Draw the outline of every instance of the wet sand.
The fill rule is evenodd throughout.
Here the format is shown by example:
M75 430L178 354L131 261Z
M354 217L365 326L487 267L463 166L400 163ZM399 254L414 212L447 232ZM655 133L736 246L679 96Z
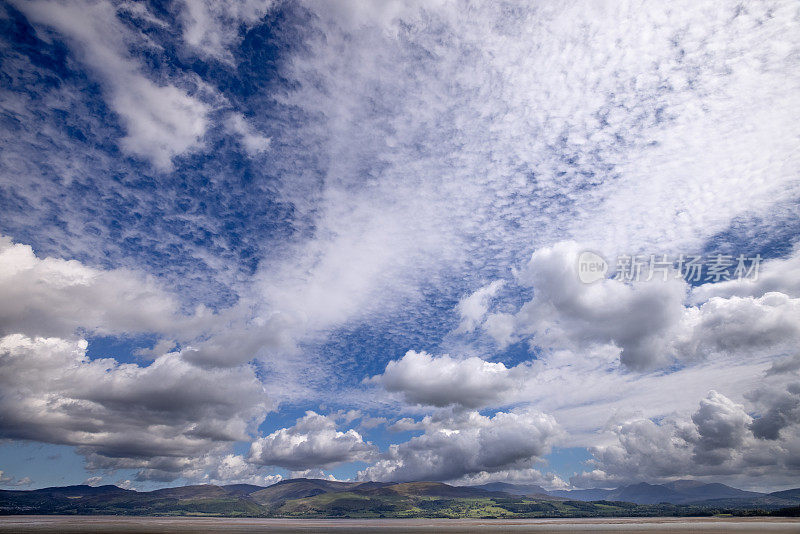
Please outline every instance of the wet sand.
M800 533L800 519L786 518L625 518L603 519L539 519L517 520L440 520L436 519L386 520L314 520L134 517L104 516L0 516L0 533L134 533L139 534L162 533L221 533L230 534L263 532L275 534L293 534L327 532L357 533L384 532L403 534L438 532L454 534L463 533L513 533L620 532L628 534L679 533Z

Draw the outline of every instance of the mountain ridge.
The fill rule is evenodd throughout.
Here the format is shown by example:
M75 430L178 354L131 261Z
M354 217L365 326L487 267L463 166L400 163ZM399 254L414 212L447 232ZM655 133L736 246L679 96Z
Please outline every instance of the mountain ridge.
M661 485L642 483L627 485L615 489L563 490L547 491L540 486L498 482L472 486L455 486L439 482L346 482L317 479L300 478L287 480L265 487L247 484L180 486L140 492L111 485L97 486L82 485L24 490L0 490L0 514L65 514L182 515L214 515L230 517L493 517L580 517L642 515L707 515L717 510L774 510L800 507L800 488L769 493L749 492L721 484L678 481Z

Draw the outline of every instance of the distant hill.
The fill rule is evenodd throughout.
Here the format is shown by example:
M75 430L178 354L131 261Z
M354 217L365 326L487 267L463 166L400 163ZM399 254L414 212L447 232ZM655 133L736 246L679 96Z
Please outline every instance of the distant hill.
M796 488L798 489L793 489L774 492L767 495L774 497L780 498L800 500L800 488Z
M567 499L582 501L598 501L607 499L614 490L595 488L593 489L569 490L553 490L548 493L551 495L561 497Z
M249 495L255 502L264 505L269 505L293 499L309 497L334 491L342 491L359 485L359 483L339 482L317 479L298 478L282 481L266 488L261 489L251 493Z
M129 490L123 489L113 485L92 486L86 485L74 485L63 487L50 487L33 490L30 490L30 493L45 495L61 496L70 498L114 494L116 495L134 493Z
M265 488L262 486L247 484L233 484L231 485L226 485L222 487L229 492L234 494L245 495L249 495L254 492Z
M241 484L223 486L195 485L141 492L110 486L95 487L84 485L48 488L26 491L14 490L0 491L0 514L76 514L192 516L332 518L337 517L428 517L461 518L676 516L707 515L719 512L734 513L769 513L755 509L773 510L800 506L800 489L782 491L771 494L748 492L720 484L705 484L692 481L679 481L663 485L635 484L611 490L602 489L546 492L540 486L493 483L477 486L454 486L438 482L346 482L301 478L283 481L269 487Z
M494 482L481 485L472 486L472 487L491 491L505 492L513 495L532 496L549 496L550 494L543 487L536 485L523 485L500 482Z
M768 494L742 490L718 483L707 483L691 480L681 480L658 485L642 483L624 486L612 490L604 489L572 490L551 491L550 494L565 498L583 501L605 500L630 502L638 504L656 504L661 503L743 507L762 507L773 508L792 505L800 499L798 495L792 496L793 490Z
M404 483L385 484L378 487L363 487L361 484L352 491L368 495L392 495L436 497L459 498L496 497L504 497L505 495L499 492L486 490L481 488L469 486L453 486L439 482L408 482Z
M173 498L181 500L202 499L216 499L229 497L235 494L235 491L227 490L226 488L214 485L192 485L188 486L161 489L147 492L151 496L157 498Z
M764 495L763 493L754 492L742 490L719 483L702 483L695 481L686 481L682 480L664 484L664 486L674 491L689 502L695 499L705 500L729 498L751 498L760 497Z

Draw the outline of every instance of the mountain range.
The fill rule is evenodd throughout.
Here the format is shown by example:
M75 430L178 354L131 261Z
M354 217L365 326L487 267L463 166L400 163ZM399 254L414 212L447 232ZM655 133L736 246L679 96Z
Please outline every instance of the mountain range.
M345 482L299 478L283 481L267 487L246 484L185 486L141 492L108 485L95 487L84 485L26 490L0 490L0 514L101 514L124 515L191 515L273 517L582 517L607 516L709 515L713 513L752 510L767 511L781 509L794 515L800 507L800 488L770 493L749 492L721 484L682 480L659 485L640 483L613 489L564 490L548 491L538 485L520 485L497 482L476 486L454 486L438 482Z

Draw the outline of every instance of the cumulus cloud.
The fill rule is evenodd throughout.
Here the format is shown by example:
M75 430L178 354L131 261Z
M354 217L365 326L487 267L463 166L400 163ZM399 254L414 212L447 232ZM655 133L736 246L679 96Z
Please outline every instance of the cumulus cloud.
M43 0L31 2L20 2L16 5L34 24L52 27L67 39L79 56L102 81L110 105L119 116L126 130L126 136L120 140L120 145L126 152L148 159L160 170L172 169L172 158L199 146L208 124L207 114L210 109L202 100L185 89L172 84L159 84L147 77L129 51L130 44L138 37L118 19L116 9L110 2L102 1L74 0L66 3Z
M440 407L455 405L473 408L489 405L499 401L511 390L518 387L524 372L523 366L509 369L502 363L491 363L476 357L456 359L447 355L433 356L424 352L408 351L400 360L389 361L383 374L371 378L366 382L380 385L388 391L401 393L408 403Z
M609 278L590 284L583 284L577 276L578 255L584 248L573 242L562 242L550 247L544 247L534 252L529 262L517 275L518 282L533 288L534 297L513 314L501 313L489 315L482 328L502 347L514 340L528 339L531 345L549 350L566 349L578 352L609 344L619 349L620 362L629 369L644 371L666 366L677 360L685 362L697 361L715 354L752 354L756 352L780 353L800 341L800 300L778 292L761 293L757 296L715 296L693 306L689 285L682 279L671 275L666 281L657 276L648 281L644 275L640 281L627 282ZM780 259L776 269L770 261L766 265L767 271L784 269ZM712 295L714 283L703 287L704 294ZM725 293L730 290L723 288L719 291Z
M743 445L748 436L748 428L753 419L744 411L743 406L735 403L726 397L712 390L706 399L701 400L699 410L691 416L697 432L693 459L700 464L717 465L722 463L728 459L729 451L738 449Z
M456 485L480 485L495 482L502 482L514 484L537 485L549 490L564 489L568 488L569 484L556 474L549 472L544 474L541 470L532 468L524 468L522 469L510 470L494 472L482 472L465 476L453 481Z
M759 297L772 292L781 293L793 298L800 298L800 250L795 250L785 258L776 258L760 262L758 271L752 277L705 284L693 289L691 293L691 301L695 303L702 303L714 297L728 298L733 297Z
M252 443L248 457L249 461L257 464L282 467L296 471L318 468L327 468L343 463L361 460L366 461L373 457L376 449L370 442L365 442L360 434L353 428L344 432L339 431L333 418L308 411L294 426L280 429Z
M112 359L90 360L86 355L86 342L12 334L0 338L0 361L2 386L0 395L1 437L77 446L92 469L139 468L171 473L172 480L189 467L197 458L241 440L247 440L272 405L253 369L247 366L221 370L204 370L191 365L174 353L161 356L145 367L134 364L120 364Z
M234 367L264 355L264 348L290 347L292 342L290 317L275 313L267 320L254 322L246 305L229 308L216 313L199 304L191 313L186 313L178 296L164 289L154 278L124 269L105 270L89 267L77 261L48 257L38 258L30 246L12 242L0 235L0 334L21 333L30 336L67 338L81 332L103 335L154 333L164 337L153 348L140 351L140 355L156 358L173 349L176 340L182 343L181 356L185 361L208 367Z
M785 435L781 441L772 443L757 439L752 430L753 419L745 410L743 405L734 402L720 393L712 391L699 404L697 411L688 419L676 415L657 422L649 419L634 419L618 423L613 428L617 443L592 449L594 460L588 462L593 469L571 478L571 484L584 487L600 485L607 486L643 480L656 482L689 476L698 477L720 477L763 476L791 478L797 476L796 450L799 436L796 430Z
M38 258L30 246L12 242L9 238L0 236L0 334L23 333L32 336L70 336L79 328L102 334L157 332L175 335L192 324L196 327L207 326L210 313L200 307L194 317L181 314L180 302L152 279L127 270L102 270L89 267L77 261L54 258Z
M507 343L509 337L504 329L498 336L498 321L512 326L514 336L530 336L532 344L547 348L586 348L594 345L615 344L619 349L622 363L632 369L649 369L668 362L665 347L668 340L680 323L687 288L683 281L674 279L665 282L660 280L630 284L606 278L594 284L582 284L577 275L578 256L583 249L575 243L564 242L551 247L544 247L536 251L527 265L518 275L520 282L534 288L534 298L523 305L515 315L497 314L487 319L488 332L495 335L501 346Z
M675 351L687 358L701 358L716 353L749 355L765 351L779 354L794 347L800 339L800 298L791 298L784 293L771 292L759 297L741 297L733 296L728 298L714 297L698 307L690 307L685 310L682 326L685 330L678 335Z
M776 361L766 372L764 378L758 387L745 396L753 403L756 409L756 416L751 426L754 435L760 439L773 441L782 439L786 433L790 433L793 426L800 424L800 355L796 355Z
M476 412L463 413L447 419L437 420L428 417L424 422L426 429L423 434L403 443L391 445L378 461L358 474L360 480L394 480L403 481L426 480L454 480L465 476L529 468L535 462L550 451L551 446L561 435L561 430L553 417L530 409L519 408L506 412L498 412L492 416L483 416Z
M221 457L209 457L204 463L200 470L203 482L211 484L250 484L262 486L268 486L279 482L283 479L282 475L270 474L265 474L262 467L251 463L242 455L228 454Z

